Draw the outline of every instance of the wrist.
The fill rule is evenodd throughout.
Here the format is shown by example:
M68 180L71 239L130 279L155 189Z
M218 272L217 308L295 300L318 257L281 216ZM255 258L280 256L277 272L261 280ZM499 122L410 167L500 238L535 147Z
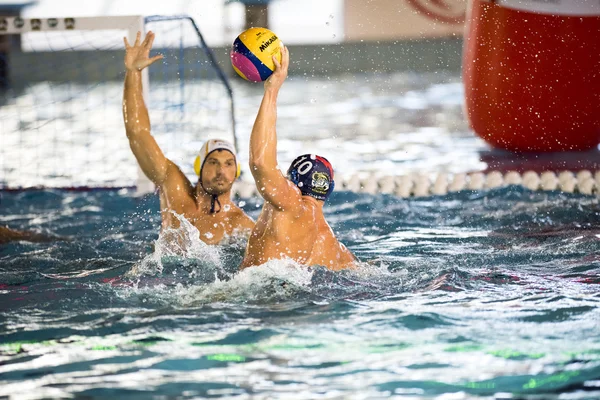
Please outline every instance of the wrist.
M277 87L267 86L269 87L265 87L265 96L270 96L277 97L277 96L279 92L279 88Z

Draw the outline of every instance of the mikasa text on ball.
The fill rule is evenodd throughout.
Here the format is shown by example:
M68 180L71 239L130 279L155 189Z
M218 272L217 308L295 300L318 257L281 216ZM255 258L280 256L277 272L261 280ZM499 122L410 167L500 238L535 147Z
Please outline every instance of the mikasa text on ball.
M251 28L241 33L235 40L231 53L231 60L234 70L243 78L249 81L257 82L266 80L273 72L275 67L272 57L276 56L278 61L281 61L281 43L278 37L270 30L263 28Z

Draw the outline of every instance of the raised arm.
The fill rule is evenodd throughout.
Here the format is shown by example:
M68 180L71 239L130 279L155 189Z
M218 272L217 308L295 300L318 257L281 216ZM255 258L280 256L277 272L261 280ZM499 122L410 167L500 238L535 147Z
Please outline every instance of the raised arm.
M126 76L124 85L123 106L123 114L126 132L132 150L144 174L155 184L159 185L165 180L169 162L150 133L150 121L147 108L144 101L142 87L142 70L164 56L158 55L149 59L149 55L154 39L154 33L148 32L143 42L140 44L141 33L138 32L134 45L130 46L126 37L124 40L126 52L125 57Z
M301 194L291 181L285 178L277 166L277 141L276 130L277 108L277 98L281 87L287 76L289 61L288 49L283 45L281 49L282 58L281 65L274 56L275 72L266 81L264 86L265 92L250 136L250 169L256 183L257 188L265 200L280 210L286 210L299 205L301 201Z

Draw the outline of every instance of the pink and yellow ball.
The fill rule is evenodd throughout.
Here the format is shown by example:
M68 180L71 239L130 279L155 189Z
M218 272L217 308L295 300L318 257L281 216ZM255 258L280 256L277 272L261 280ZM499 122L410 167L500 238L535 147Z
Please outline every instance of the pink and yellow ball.
M237 74L248 81L257 82L266 80L273 72L275 67L272 57L276 56L279 61L281 60L281 43L278 37L270 30L263 28L250 28L239 35L235 40L230 54L232 65Z

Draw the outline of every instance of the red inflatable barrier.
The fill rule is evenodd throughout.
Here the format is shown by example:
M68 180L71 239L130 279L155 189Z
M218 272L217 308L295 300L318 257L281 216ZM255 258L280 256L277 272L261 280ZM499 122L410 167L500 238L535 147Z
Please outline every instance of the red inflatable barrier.
M550 1L528 0L471 0L469 4L466 36L463 55L463 78L465 86L466 109L471 128L481 137L494 147L514 151L564 151L592 149L600 143L600 0L556 0Z

